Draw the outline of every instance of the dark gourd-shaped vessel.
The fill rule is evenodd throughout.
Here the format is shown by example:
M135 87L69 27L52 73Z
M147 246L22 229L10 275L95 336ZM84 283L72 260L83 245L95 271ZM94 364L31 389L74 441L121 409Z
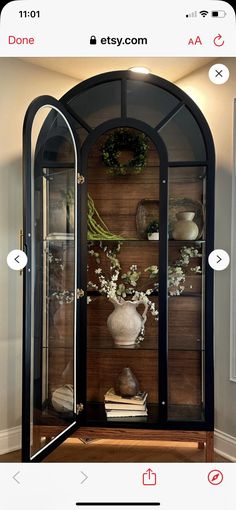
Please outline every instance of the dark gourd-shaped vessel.
M125 367L120 374L118 378L117 382L115 386L115 390L117 394L123 397L132 397L136 395L139 391L139 384L137 379L129 367Z

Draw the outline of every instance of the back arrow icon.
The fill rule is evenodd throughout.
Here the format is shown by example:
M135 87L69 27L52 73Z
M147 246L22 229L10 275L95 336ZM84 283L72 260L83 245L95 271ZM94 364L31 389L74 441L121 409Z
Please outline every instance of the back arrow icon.
M20 484L20 482L17 478L17 477L20 473L20 471L19 471L14 475L12 476L14 477L12 477L17 484Z
M19 256L18 254L17 257L16 256L14 260L18 263L20 262L18 260Z

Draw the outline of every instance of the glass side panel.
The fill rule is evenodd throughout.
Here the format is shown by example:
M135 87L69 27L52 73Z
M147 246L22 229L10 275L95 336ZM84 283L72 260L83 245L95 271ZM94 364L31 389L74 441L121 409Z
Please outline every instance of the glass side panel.
M169 161L205 161L206 155L205 146L201 130L192 114L186 107L182 107L169 121L169 122L160 129L159 133L165 143L167 148Z
M59 166L64 162L74 164L74 147L71 138L71 134L65 122L64 118L60 116L57 110L51 110L48 114L39 133L40 136L35 148L35 161L36 163L38 158L46 163L52 164L56 162ZM47 110L45 107L43 116ZM37 115L43 115L38 113ZM35 119L36 123L37 119Z
M70 106L79 117L87 123L90 127L94 128L100 124L110 119L120 117L121 113L121 81L113 81L98 85L87 90L72 98L69 102Z
M77 158L70 129L61 113L48 107L43 109L43 114L46 119L41 130L42 110L35 118L32 134L32 267L32 340L31 403L31 457L46 446L57 433L53 433L53 427L58 426L61 433L75 421L74 366L75 347L74 343L75 333L75 298L76 224L74 211L76 206ZM68 161L68 157L73 168L61 168L62 159ZM60 168L45 167L45 161L54 161ZM45 427L51 427L51 432L47 434ZM49 129L47 137L47 126Z
M74 238L74 190L75 172L73 168L43 168L43 175L44 197L45 201L44 208L44 219L45 223L44 228L45 240L54 239L61 236Z
M205 182L206 168L199 168L199 175L194 179L186 179L181 168L177 179L178 169L169 168L169 195L168 218L169 229L168 252L168 365L168 420L191 421L204 420L204 368L205 346L204 310L205 290L205 241L206 237L205 218Z
M179 101L174 95L169 93L160 87L145 82L133 80L127 80L127 116L145 122L155 128L171 110L176 107Z
M89 213L88 232L87 349L87 415L89 423L125 422L156 423L158 418L158 344L159 332L158 307L159 225L159 156L153 143L139 131L124 127L122 132L119 128L110 131L99 137L90 150L88 158L88 190L89 194L88 209ZM119 138L119 134L125 135L126 144L119 147L119 162L121 166L109 167L101 159L101 147L115 135ZM141 142L145 139L145 164L140 168L127 167L134 157L132 143L135 137L141 137ZM130 397L137 394L139 390L148 396L139 405ZM116 400L122 393L124 399L118 404ZM148 240L148 232L153 235L152 240ZM135 384L131 372L136 378L139 384ZM124 402L125 395L129 396L128 402ZM104 403L104 394L109 402ZM107 393L112 387L115 392Z

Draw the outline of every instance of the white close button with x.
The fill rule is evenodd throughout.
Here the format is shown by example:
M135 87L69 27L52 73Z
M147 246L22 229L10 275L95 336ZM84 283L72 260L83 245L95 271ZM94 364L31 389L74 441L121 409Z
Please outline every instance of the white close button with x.
M220 64L215 64L210 67L208 75L211 82L217 85L221 85L227 82L229 78L230 73L228 67L223 64L218 63Z

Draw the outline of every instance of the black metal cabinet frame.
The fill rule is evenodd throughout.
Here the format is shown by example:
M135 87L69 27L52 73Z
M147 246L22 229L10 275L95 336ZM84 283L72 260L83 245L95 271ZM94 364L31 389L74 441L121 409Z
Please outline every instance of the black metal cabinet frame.
M24 273L23 392L23 420L22 445L24 461L37 461L43 458L82 424L83 426L90 425L86 416L86 404L84 412L79 417L75 414L73 424L32 459L30 455L30 401L31 355L31 320L30 316L31 286L30 262L31 258L31 246L29 234L31 230L31 130L35 114L40 107L46 104L53 106L62 112L69 123L75 139L80 161L79 173L85 178L85 184L77 187L78 196L77 221L77 237L79 249L77 251L77 288L86 289L87 258L87 200L86 177L87 161L89 150L98 137L110 129L120 127L130 127L144 132L153 142L160 156L160 267L159 294L159 365L158 369L159 387L159 420L155 427L148 423L148 428L187 430L213 430L214 422L213 338L213 271L207 263L205 267L205 295L204 299L205 315L205 335L206 339L204 373L205 419L201 421L169 421L167 414L168 392L168 340L167 336L168 306L167 274L168 262L168 184L169 168L206 167L206 237L205 257L207 262L209 254L214 248L214 180L215 158L214 146L211 132L205 118L195 103L183 91L173 84L161 78L151 75L136 75L129 71L117 71L96 76L83 82L72 89L58 101L49 96L43 96L35 100L30 106L26 115L23 132L24 200L24 245L29 261ZM199 127L204 141L206 157L202 160L186 161L168 161L168 150L161 136L161 130L183 107L187 108ZM177 99L177 104L154 127L139 119L127 116L127 80L132 80L149 83L169 93ZM90 89L113 81L120 82L120 116L107 120L96 126L92 126L73 109L71 101ZM82 299L78 301L77 315L76 369L80 376L77 382L77 404L86 402L86 300ZM80 150L80 146L76 129L79 125L84 131L86 138ZM125 428L147 428L146 423L126 423ZM93 426L116 427L116 423L106 423L96 422ZM47 119L40 135L48 129Z

